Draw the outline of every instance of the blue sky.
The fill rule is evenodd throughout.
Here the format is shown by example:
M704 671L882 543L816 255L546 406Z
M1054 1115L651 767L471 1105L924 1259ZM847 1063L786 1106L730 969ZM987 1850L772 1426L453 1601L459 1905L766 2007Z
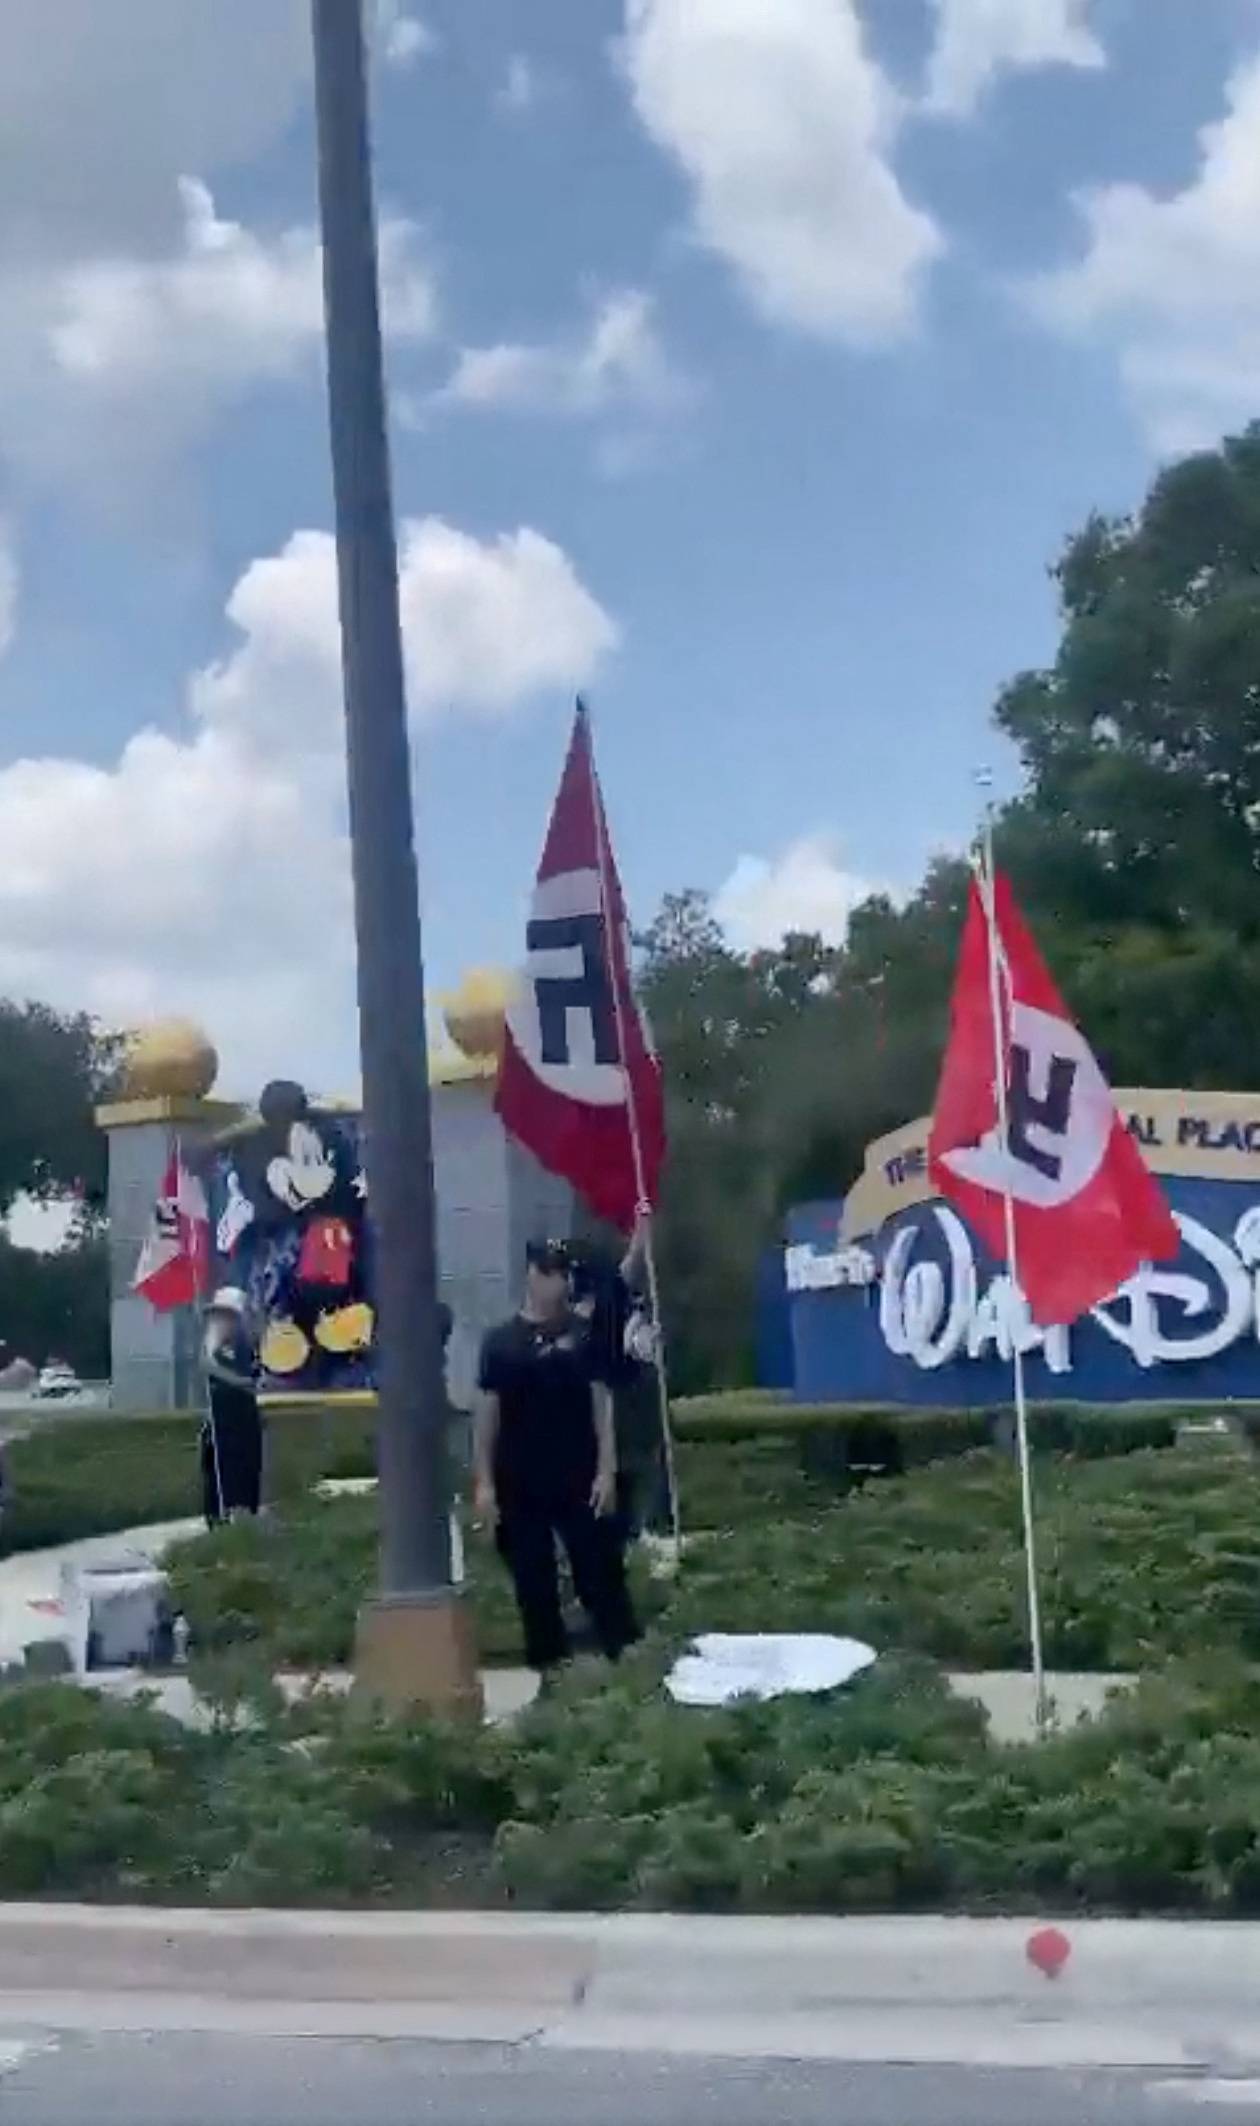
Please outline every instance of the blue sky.
M395 450L431 980L441 990L471 964L512 958L577 685L589 692L623 874L640 920L671 887L708 887L740 944L813 921L835 936L864 881L911 889L932 851L967 837L979 762L1015 773L986 726L1001 681L1054 649L1050 560L1091 507L1130 508L1160 461L1260 412L1260 6L1253 0L406 0L402 0L376 19L375 96ZM218 1040L233 1090L281 1069L326 1087L351 1083L354 1056L305 0L128 0L118 37L95 0L63 0L64 46L49 56L39 0L7 0L0 45L0 984L124 1021L170 1009L195 1011Z

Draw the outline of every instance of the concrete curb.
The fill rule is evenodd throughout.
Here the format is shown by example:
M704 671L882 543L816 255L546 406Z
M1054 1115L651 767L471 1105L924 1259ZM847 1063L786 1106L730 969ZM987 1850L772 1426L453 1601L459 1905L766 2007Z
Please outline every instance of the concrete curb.
M1093 1922L1068 1925L1074 1956L1060 1981L1048 1983L1027 1962L1028 1921L736 1919L634 1915L605 1917L460 1914L214 1913L46 1906L0 1908L0 2025L121 2030L162 2029L469 2039L587 2049L998 2066L1142 2067L1237 2074L1260 2069L1260 1926Z

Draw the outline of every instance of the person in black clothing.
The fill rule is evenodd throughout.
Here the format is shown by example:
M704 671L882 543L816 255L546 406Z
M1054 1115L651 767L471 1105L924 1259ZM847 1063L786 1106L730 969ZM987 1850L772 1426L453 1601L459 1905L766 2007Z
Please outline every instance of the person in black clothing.
M614 1661L638 1636L615 1523L616 1457L610 1392L590 1336L569 1308L569 1255L563 1243L533 1243L527 1252L526 1296L518 1314L486 1336L481 1355L475 1441L475 1496L478 1513L495 1524L498 1546L512 1574L529 1665L545 1674L563 1662L569 1651L559 1595L557 1541L565 1547L578 1597L590 1618L602 1651Z
M670 1488L666 1469L653 1329L647 1305L645 1268L646 1226L640 1218L629 1247L619 1260L596 1244L579 1244L571 1250L571 1291L574 1310L586 1324L597 1354L597 1363L612 1392L617 1461L617 1514L623 1541L635 1541L646 1527L655 1531L670 1526Z
M204 1517L210 1529L241 1514L255 1515L260 1511L262 1470L262 1423L257 1394L257 1359L247 1331L247 1305L244 1293L228 1287L217 1293L208 1310L203 1354L208 1388L208 1412L199 1436Z

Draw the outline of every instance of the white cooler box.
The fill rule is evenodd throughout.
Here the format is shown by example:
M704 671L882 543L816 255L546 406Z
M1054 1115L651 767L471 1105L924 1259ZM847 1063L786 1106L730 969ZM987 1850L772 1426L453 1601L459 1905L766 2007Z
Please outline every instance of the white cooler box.
M171 1659L172 1617L165 1576L152 1560L142 1554L121 1552L117 1557L88 1566L64 1565L61 1586L67 1640L77 1673L97 1670L149 1665Z

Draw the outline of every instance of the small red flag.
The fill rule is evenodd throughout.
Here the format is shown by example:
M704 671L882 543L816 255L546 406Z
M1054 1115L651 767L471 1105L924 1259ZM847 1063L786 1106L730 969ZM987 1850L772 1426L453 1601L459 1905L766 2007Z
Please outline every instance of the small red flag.
M204 1188L199 1178L186 1167L179 1144L172 1145L160 1194L152 1212L150 1225L133 1280L133 1289L160 1313L196 1303L208 1289L211 1261L209 1212Z
M654 1205L665 1148L661 1070L631 982L629 937L622 888L610 847L586 713L579 703L572 738L537 877L527 935L527 961L520 992L509 1009L495 1105L505 1127L549 1171L568 1179L599 1217L628 1233L642 1207Z
M1145 1262L1174 1258L1181 1241L1166 1199L1125 1128L1096 1060L1070 1016L1000 873L991 884L999 976L1000 1041L995 1043L985 895L973 881L951 1009L951 1026L928 1146L933 1185L956 1205L994 1256L1006 1260L1005 1193L1013 1202L1018 1278L1033 1317L1040 1326L1067 1324L1110 1296ZM1002 1145L994 1065L1001 1053L1007 1100L1007 1143Z

